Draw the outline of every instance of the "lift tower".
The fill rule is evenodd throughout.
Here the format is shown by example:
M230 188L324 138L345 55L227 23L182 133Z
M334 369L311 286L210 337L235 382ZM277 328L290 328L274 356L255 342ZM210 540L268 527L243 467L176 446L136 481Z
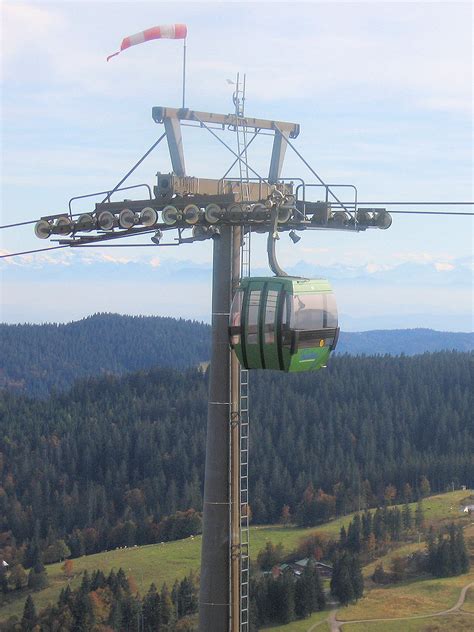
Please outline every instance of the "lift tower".
M299 135L299 124L247 117L237 101L235 114L221 114L160 106L152 109L153 121L164 126L164 132L113 189L70 199L69 212L43 216L34 227L38 238L58 237L60 247L90 247L114 245L110 241L149 234L154 246L166 247L211 239L213 243L212 338L205 470L199 615L201 632L248 632L248 538L243 537L248 521L248 495L246 483L248 429L247 408L248 382L229 346L228 328L232 295L239 281L243 253L248 264L250 231L268 233L269 262L275 274L279 274L274 248L279 232L288 231L294 243L296 230L327 230L360 231L369 228L388 228L392 220L384 208L359 208L357 201L357 189L352 185L325 183L291 142ZM221 179L202 179L186 175L181 129L185 124L205 129L229 150L235 159ZM125 181L165 137L168 144L172 167L172 173L158 173L153 192L147 184L123 187ZM259 134L274 136L268 176L263 177L247 163L247 150ZM281 171L287 146L291 148L314 176L316 182L308 183L300 178L281 178ZM105 196L89 213L73 213L73 203L99 195ZM112 201L112 197L143 188L149 193L146 199ZM237 133L237 153L218 135L222 130ZM227 175L238 162L240 174L236 179ZM178 234L173 241L164 242L164 237L170 230ZM310 192L317 192L318 201L307 200ZM343 192L349 199L341 200L334 190Z

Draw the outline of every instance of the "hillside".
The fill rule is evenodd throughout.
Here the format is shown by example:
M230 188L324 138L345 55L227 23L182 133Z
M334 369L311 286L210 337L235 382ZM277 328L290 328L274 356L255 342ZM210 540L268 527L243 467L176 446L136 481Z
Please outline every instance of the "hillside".
M210 325L187 320L158 317L134 317L115 314L97 314L82 320L66 324L22 325L0 324L0 345L2 352L0 363L0 387L43 397L53 390L66 390L77 378L109 374L118 375L154 367L182 368L194 366L209 359L210 337ZM355 355L398 355L402 353L408 355L445 350L470 351L474 349L474 334L442 332L425 329L341 332L337 353Z
M157 366L183 369L190 366L195 366L209 358L209 327L199 322L173 318L125 316L114 314L97 314L82 320L66 324L22 325L0 325L0 345L2 349L0 364L0 386L37 396L44 396L52 390L63 390L69 388L77 378L107 374L120 375Z
M199 570L201 538L200 536L167 543L109 551L95 555L85 556L73 561L74 577L70 583L73 588L77 588L81 581L81 575L86 570L90 573L98 568L107 573L114 569L123 568L134 579L141 594L144 594L152 582L158 585L165 581L171 586L175 579L180 579L191 570L195 571ZM307 538L313 532L305 528L285 527L279 525L251 527L250 537L252 556L254 561L267 542L282 543L285 554L295 549L303 538ZM466 491L456 491L424 499L426 524L437 526L449 520L461 521L462 517L458 510L459 505L466 496ZM50 583L48 587L34 594L35 603L39 609L56 600L60 592L69 582L62 569L62 563L47 565L48 576ZM26 592L22 590L21 594L12 594L10 600L0 605L0 621L14 615L21 615ZM329 522L317 528L317 532L336 539L342 526L347 526L353 515L348 515ZM287 626L281 626L282 632L293 632L299 623L294 622ZM301 632L306 632L316 620L316 614L306 627L301 627ZM412 550L425 547L425 542L409 545ZM387 561L394 553L396 547L404 543L394 543L392 552L387 557ZM366 578L375 563L371 563L364 572ZM467 583L467 579L463 575L455 581ZM388 587L393 591L400 591L400 586ZM446 598L445 594L438 595L433 591L438 599ZM317 616L322 620L329 616L326 610L323 617ZM364 599L361 604L367 599L370 604L374 602L370 597ZM411 508L414 512L416 505L412 504Z
M124 545L145 544L162 540L159 522L178 510L201 509L207 402L207 376L196 370L155 369L122 377L107 377L83 380L65 394L39 400L4 393L0 398L1 491L0 534L12 533L17 547L31 543L43 549L63 538L75 556ZM253 517L257 523L277 523L286 504L292 515L297 515L308 484L327 493L324 497L338 515L383 501L386 486L395 485L395 499L403 497L407 483L416 499L423 474L428 478L432 491L444 491L451 483L473 485L474 435L472 431L473 392L472 387L473 355L450 352L412 357L337 357L319 374L285 375L261 372L251 376L250 494ZM323 521L325 503L316 506Z

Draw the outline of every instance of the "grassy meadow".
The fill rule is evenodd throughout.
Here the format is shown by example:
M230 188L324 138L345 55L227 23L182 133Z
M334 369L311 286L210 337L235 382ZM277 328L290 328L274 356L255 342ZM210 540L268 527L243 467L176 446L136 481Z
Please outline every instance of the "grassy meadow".
M69 581L73 588L79 585L83 571L92 571L100 569L105 573L122 568L128 575L133 577L140 593L146 592L153 581L159 588L165 581L169 586L192 570L198 572L200 564L200 536L177 541L110 551L83 557L73 560L73 577L70 581L65 577L61 563L46 566L50 586L33 594L34 600L38 610L57 600L60 591ZM345 620L352 619L400 616L435 612L452 606L457 599L461 587L468 583L468 575L445 579L429 579L383 587L372 588L359 603L340 610L338 618ZM250 536L251 556L254 560L269 540L276 544L281 542L286 552L294 550L303 538L317 531L337 539L342 525L348 526L353 514L329 522L316 528L300 528L277 525L252 527ZM426 498L423 504L427 524L438 524L464 518L459 510L460 503L469 495L464 491L456 491ZM327 612L315 613L311 619L267 629L273 631L299 632L309 630L315 624L319 624L316 630L325 630ZM0 620L7 620L11 615L21 616L27 591L23 591L19 594L11 593L0 604ZM397 554L405 554L425 546L424 542L415 542L396 549ZM474 612L474 593L470 591L466 608L466 612ZM466 541L472 542L474 554L474 528L467 528ZM373 572L374 562L364 569L364 574L367 578ZM395 549L381 560L387 568ZM469 576L474 582L474 570ZM412 511L416 510L416 504L412 503Z
M432 617L421 619L396 621L390 622L385 621L369 623L368 622L353 624L344 624L342 628L342 632L472 632L474 622L472 617L468 615L458 614L444 616Z

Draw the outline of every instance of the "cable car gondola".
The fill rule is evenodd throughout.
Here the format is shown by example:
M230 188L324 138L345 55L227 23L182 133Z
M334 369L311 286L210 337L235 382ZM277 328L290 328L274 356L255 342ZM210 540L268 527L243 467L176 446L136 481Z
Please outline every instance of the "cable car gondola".
M231 310L229 330L231 347L234 349L240 363L245 369L268 369L292 372L315 371L325 366L331 352L336 346L339 333L336 303L329 282L324 279L309 279L285 276L251 278L243 278L234 296Z

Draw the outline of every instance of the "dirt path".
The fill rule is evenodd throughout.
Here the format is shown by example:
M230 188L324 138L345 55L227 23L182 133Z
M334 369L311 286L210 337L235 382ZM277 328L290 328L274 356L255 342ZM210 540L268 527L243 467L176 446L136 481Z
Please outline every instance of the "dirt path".
M378 618L357 620L345 621L341 621L337 619L337 609L334 609L330 614L327 621L329 623L331 632L340 632L343 625L347 624L372 622L389 621L411 620L435 617L440 616L454 614L459 612L464 602L468 589L474 586L474 582L471 582L462 588L459 598L454 606L445 610L430 614L420 615L416 615L408 617L384 618ZM463 610L463 614L473 616L474 614ZM310 632L315 626L307 631Z

